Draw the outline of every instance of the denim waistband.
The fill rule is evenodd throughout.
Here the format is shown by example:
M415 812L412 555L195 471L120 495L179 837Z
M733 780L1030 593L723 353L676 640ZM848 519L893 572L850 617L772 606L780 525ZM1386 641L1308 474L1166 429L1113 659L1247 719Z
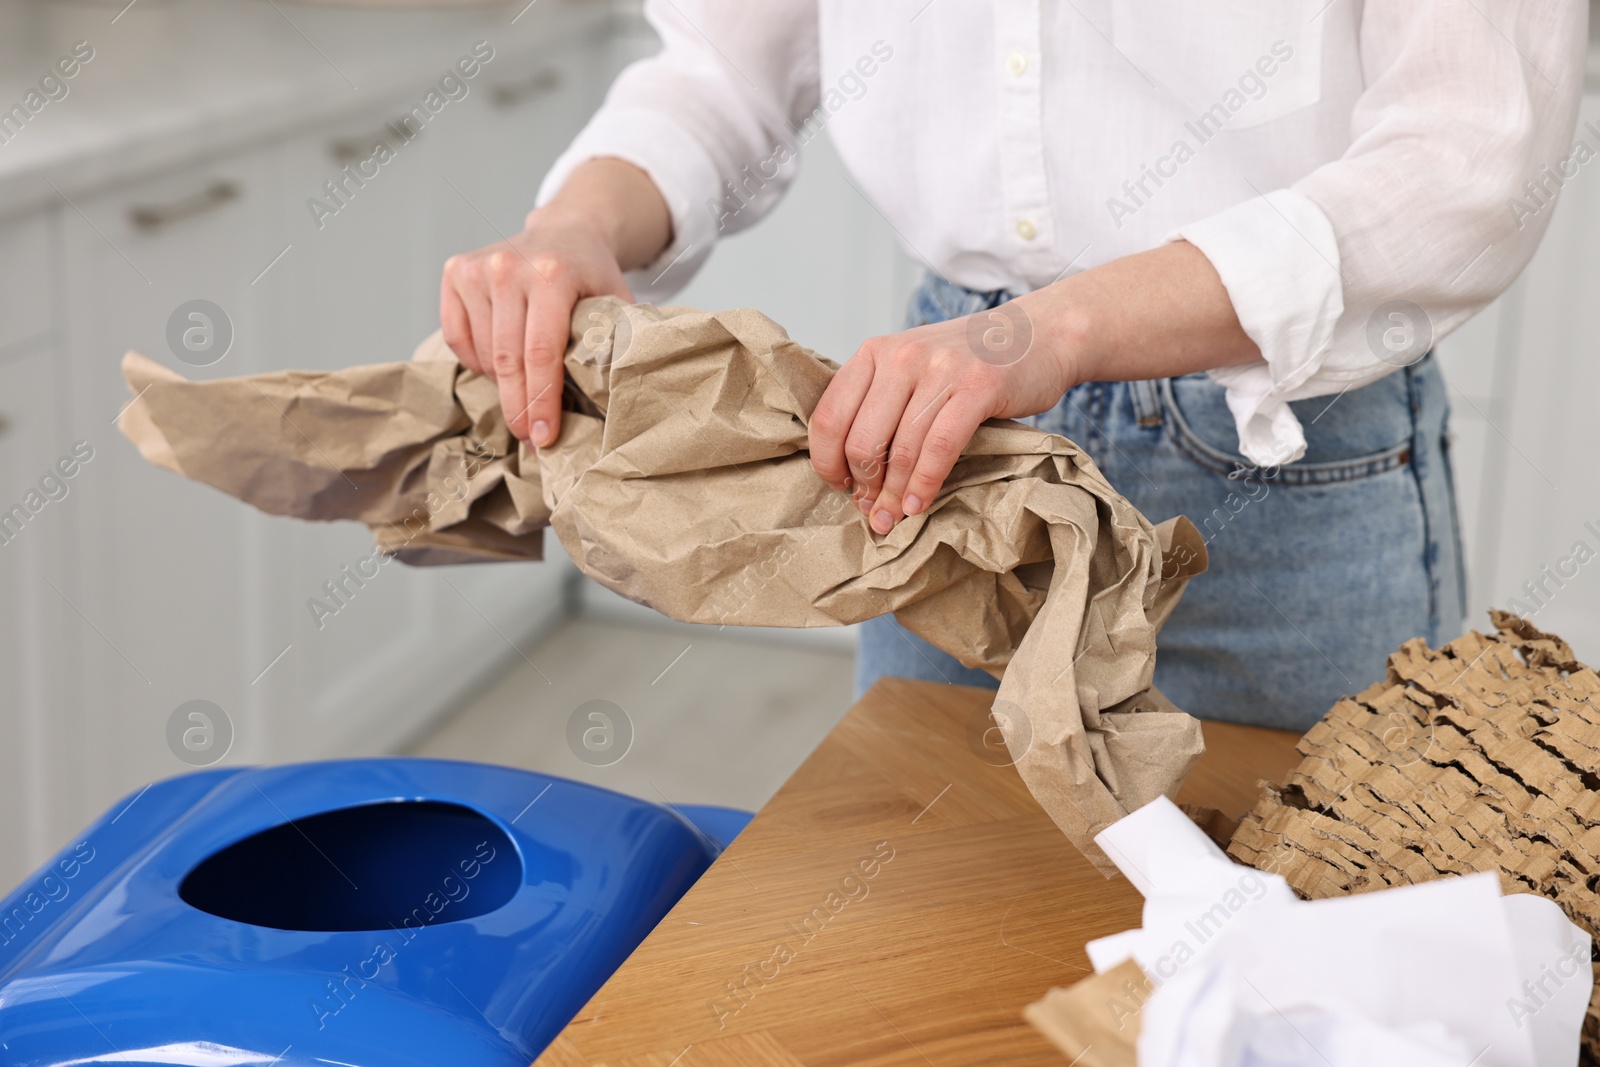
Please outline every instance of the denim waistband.
M998 306L1023 294L1017 291L1004 288L986 291L971 289L948 280L932 272L927 272L913 296L913 313L925 301L945 319L961 317Z

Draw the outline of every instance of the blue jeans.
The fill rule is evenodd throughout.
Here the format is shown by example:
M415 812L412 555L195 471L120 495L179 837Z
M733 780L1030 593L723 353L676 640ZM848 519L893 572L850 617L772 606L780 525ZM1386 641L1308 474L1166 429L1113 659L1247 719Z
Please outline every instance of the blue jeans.
M1465 581L1449 455L1445 385L1433 354L1359 390L1292 403L1309 445L1303 459L1274 471L1256 469L1239 454L1235 423L1221 388L1202 373L1155 381L1084 383L1070 390L1054 408L1029 421L1045 431L1064 435L1089 453L1112 484L1154 523L1182 513L1192 520L1208 544L1209 571L1191 581L1159 638L1155 684L1180 707L1198 717L1304 730L1341 698L1383 678L1387 655L1414 636L1436 645L1461 633ZM994 688L998 683L985 672L965 667L885 616L864 624L858 656L858 693L885 675ZM930 275L914 297L909 327L983 311L1016 295L1006 292L976 293Z

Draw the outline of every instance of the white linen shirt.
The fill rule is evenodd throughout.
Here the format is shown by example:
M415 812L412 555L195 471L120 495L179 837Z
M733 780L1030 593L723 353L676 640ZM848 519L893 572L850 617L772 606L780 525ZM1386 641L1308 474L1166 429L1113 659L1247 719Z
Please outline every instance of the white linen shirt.
M660 53L625 69L597 113L543 181L538 202L547 201L581 161L616 156L645 169L663 194L675 223L672 246L631 278L641 299L660 299L686 284L721 234L744 228L771 209L797 171L799 148L825 128L857 185L889 221L910 254L949 280L974 289L1032 290L1089 267L1181 237L1198 247L1214 265L1263 360L1209 372L1226 389L1245 457L1263 466L1298 460L1306 443L1289 401L1358 388L1394 370L1499 295L1526 265L1551 215L1549 203L1573 164L1569 148L1583 76L1588 6L1578 0L764 0L646 0L646 15L664 42Z

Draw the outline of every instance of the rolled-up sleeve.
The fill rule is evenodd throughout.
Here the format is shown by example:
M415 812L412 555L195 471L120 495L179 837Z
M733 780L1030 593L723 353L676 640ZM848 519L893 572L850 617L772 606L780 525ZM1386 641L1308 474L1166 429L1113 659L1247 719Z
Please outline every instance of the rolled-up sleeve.
M1262 351L1262 360L1210 372L1225 387L1245 457L1262 466L1291 462L1305 454L1304 431L1288 402L1358 388L1397 369L1500 295L1527 265L1552 214L1547 205L1561 182L1549 176L1567 166L1584 71L1588 7L1580 0L1473 0L1463 3L1367 0L1360 34L1365 87L1352 116L1352 142L1344 154L1296 182L1180 228L1169 236L1196 244L1217 269L1246 332Z
M757 5L730 0L647 0L644 15L663 41L660 53L627 66L612 86L602 107L555 163L541 185L537 203L547 203L581 162L598 157L619 157L648 173L666 200L673 222L673 241L657 260L629 274L629 281L639 299L659 300L682 288L705 260L718 237L746 227L770 211L798 172L798 144L793 130L818 105L818 19L815 0L769 0Z

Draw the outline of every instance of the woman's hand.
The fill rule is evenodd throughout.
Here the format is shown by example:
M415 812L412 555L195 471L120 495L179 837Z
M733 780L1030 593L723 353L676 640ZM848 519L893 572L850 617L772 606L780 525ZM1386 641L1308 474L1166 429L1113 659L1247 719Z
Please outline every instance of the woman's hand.
M885 535L906 515L917 515L931 503L979 425L986 419L1032 415L1050 409L1073 386L1089 380L1133 380L1174 376L1261 359L1260 349L1244 331L1220 277L1204 254L1183 240L1118 259L1057 282L989 311L868 341L836 375L811 416L810 445L813 467L829 486L852 493L875 531Z
M1071 333L1080 327L1071 314L1058 315L1053 345L1036 344L1032 320L1017 300L995 309L870 340L836 374L810 418L810 448L813 467L828 485L851 493L876 532L886 535L903 516L919 514L932 501L979 425L986 419L1025 416L1048 410L1077 380Z
M526 229L510 239L450 258L443 269L440 315L444 339L463 365L496 381L506 420L514 436L539 447L552 443L559 431L564 363L572 311L579 299L612 294L632 303L633 298L615 258L593 229L578 221L543 218L537 210L528 217Z
M529 214L523 231L514 237L447 260L441 284L440 317L444 339L463 365L496 381L508 426L516 437L540 448L554 442L559 434L564 364L572 312L578 300L607 294L634 301L622 271L647 263L671 242L671 222L665 203L648 174L620 160L595 158L578 167L554 199Z

